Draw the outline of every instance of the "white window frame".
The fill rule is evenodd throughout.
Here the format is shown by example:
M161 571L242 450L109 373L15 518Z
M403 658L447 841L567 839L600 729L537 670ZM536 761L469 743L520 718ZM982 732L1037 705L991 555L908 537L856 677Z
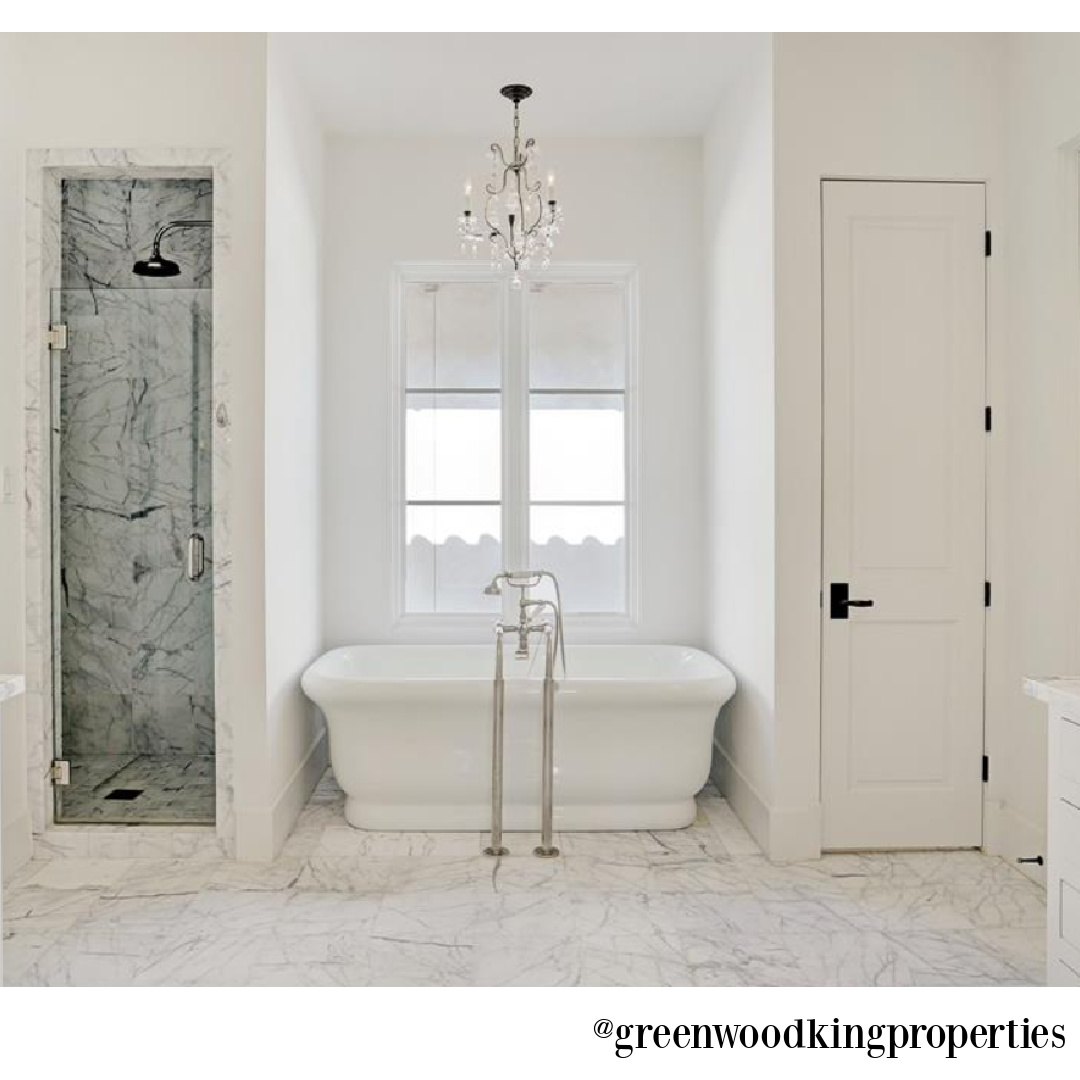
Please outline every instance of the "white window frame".
M502 541L504 560L515 564L529 557L529 464L528 305L515 300L508 274L470 262L411 262L395 264L391 286L391 357L389 385L390 575L392 624L394 631L457 630L472 631L491 626L493 613L414 613L405 610L405 447L406 379L404 287L411 284L490 283L500 287L502 369L501 406ZM565 263L529 274L521 288L526 291L531 283L616 285L623 291L626 359L624 407L625 500L625 612L612 613L567 613L566 622L585 636L631 630L639 626L640 580L640 464L642 456L640 425L640 388L637 268L629 263Z

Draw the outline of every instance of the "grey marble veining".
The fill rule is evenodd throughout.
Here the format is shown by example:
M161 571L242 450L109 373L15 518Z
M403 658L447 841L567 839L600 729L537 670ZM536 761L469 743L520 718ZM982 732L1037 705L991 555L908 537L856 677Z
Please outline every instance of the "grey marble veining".
M36 861L18 873L5 892L5 968L9 982L21 985L521 985L661 986L846 985L1030 985L1042 982L1045 914L1043 891L1000 860L971 853L844 855L789 866L769 864L713 788L700 794L698 821L680 832L565 834L558 841L578 853L545 863L530 856L529 836L508 833L511 857L483 858L480 834L371 834L345 824L341 791L329 776L320 784L281 857L272 865L240 864L207 851L183 859L136 845L94 858L85 829L77 854Z
M63 821L79 823L125 823L194 824L214 821L214 760L210 757L170 753L158 756L138 754L126 756L77 756L71 760L71 783L63 795ZM110 799L108 794L117 789L141 792L131 800ZM95 851L108 851L108 843L95 841L92 846ZM119 849L127 855L131 848L124 846Z
M211 245L210 230L189 230L170 237L169 253L180 261L184 274L167 280L133 276L132 261L146 254L158 226L170 220L211 217L209 179L65 179L61 184L62 287L53 296L54 315L68 327L68 348L58 356L58 411L54 445L58 575L54 588L58 625L62 751L67 758L115 756L117 769L132 755L204 757L214 753L214 657L212 571L194 583L185 574L187 539L194 532L204 537L209 565L213 566L212 490ZM75 777L71 789L61 793L61 820L84 820L95 803L93 791L79 792ZM145 798L131 804L126 815L153 821L169 800ZM198 799L202 817L213 818L213 805Z
M30 150L26 156L26 274L24 368L26 491L25 538L26 604L26 701L28 776L31 819L39 850L54 818L53 791L46 774L55 750L56 689L52 673L53 643L60 638L60 611L52 596L59 588L52 569L59 564L59 530L51 528L53 492L58 488L58 465L51 443L59 418L59 373L43 343L42 330L54 319L53 302L63 278L61 180L66 179L181 179L198 181L196 192L213 183L212 266L227 277L234 263L231 236L233 194L230 152L215 148L156 147L152 148L73 148ZM215 834L198 846L235 851L235 830L230 672L232 663L231 420L232 305L215 301L216 332L211 347L213 358L211 468L214 512L212 525L213 559L214 715L211 729L201 710L194 720L202 732L199 753L208 749L205 734L212 730L215 757ZM130 259L117 253L125 243L110 236L117 273L130 272ZM183 250L188 238L177 236L178 247L166 242L166 251L186 255L192 268L201 265ZM98 843L116 847L111 830L98 826ZM177 830L156 828L152 847ZM190 841L177 834L177 843L186 851ZM174 285L196 285L182 276ZM127 829L128 838L139 830Z
M177 278L138 277L131 272L135 259L147 257L158 228L173 220L213 220L213 181L209 178L161 178L133 177L114 179L69 177L62 182L62 252L61 285L65 288L85 288L91 291L122 288L167 289L209 288L212 284L212 249L209 230L197 229L178 230L168 235L162 245L163 254L178 262L183 273Z

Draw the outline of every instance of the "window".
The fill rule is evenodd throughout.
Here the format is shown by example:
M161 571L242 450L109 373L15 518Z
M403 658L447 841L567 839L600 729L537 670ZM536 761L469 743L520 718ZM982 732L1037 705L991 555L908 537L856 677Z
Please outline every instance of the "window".
M483 587L501 568L549 568L560 578L566 613L627 616L633 608L629 517L635 508L629 497L633 451L628 389L632 384L633 273L628 268L565 270L538 275L515 291L504 277L456 267L400 268L398 280L399 379L395 381L395 412L405 420L395 440L396 484L403 511L395 520L399 611L407 615L498 613L499 600L483 596Z

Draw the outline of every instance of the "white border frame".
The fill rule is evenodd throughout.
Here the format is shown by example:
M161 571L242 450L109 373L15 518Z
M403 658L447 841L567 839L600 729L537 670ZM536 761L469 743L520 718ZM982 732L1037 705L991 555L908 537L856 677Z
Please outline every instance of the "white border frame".
M232 715L227 693L232 635L230 501L231 478L230 433L231 352L222 330L221 295L217 280L230 267L232 198L230 153L216 149L108 149L28 150L26 160L26 301L24 330L26 519L25 532L27 723L28 792L33 832L39 839L54 822L53 789L47 774L55 745L52 576L55 559L51 517L52 471L50 431L52 398L50 354L44 336L50 320L52 291L60 287L61 251L60 216L60 183L64 177L202 177L213 181L212 254L215 278L212 300L212 424L213 579L216 807L215 832L224 852L235 853L235 825ZM163 826L148 826L160 835Z
M503 369L502 477L505 493L507 477L516 476L516 490L525 492L528 473L528 439L512 439L510 432L527 424L527 388L520 383L527 346L527 306L516 314L508 276L495 268L464 262L403 262L395 265L391 278L391 359L387 383L389 416L390 564L390 597L391 629L395 636L428 636L428 631L472 631L492 623L492 613L431 614L407 613L404 607L404 445L403 400L405 379L403 286L410 283L487 282L501 286ZM566 623L587 637L635 630L640 624L641 423L640 418L641 374L637 267L631 263L564 263L526 275L521 289L533 283L613 283L623 288L627 341L625 411L626 612L622 613L567 613ZM528 501L504 499L502 506L504 552L514 550L528 534Z

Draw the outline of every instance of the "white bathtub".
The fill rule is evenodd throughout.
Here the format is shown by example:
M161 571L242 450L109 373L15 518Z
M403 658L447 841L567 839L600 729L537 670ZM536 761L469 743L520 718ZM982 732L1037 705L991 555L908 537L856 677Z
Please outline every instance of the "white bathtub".
M485 830L490 824L493 646L355 646L332 650L310 666L301 680L305 692L327 715L333 771L347 796L346 817L355 827L382 830ZM735 692L735 678L716 658L686 646L572 646L568 651L568 677L557 684L555 714L555 828L562 830L668 829L689 825L695 817L694 796L708 777L713 729L718 710ZM534 830L539 827L541 694L541 662L514 660L512 640L506 645L505 829Z

